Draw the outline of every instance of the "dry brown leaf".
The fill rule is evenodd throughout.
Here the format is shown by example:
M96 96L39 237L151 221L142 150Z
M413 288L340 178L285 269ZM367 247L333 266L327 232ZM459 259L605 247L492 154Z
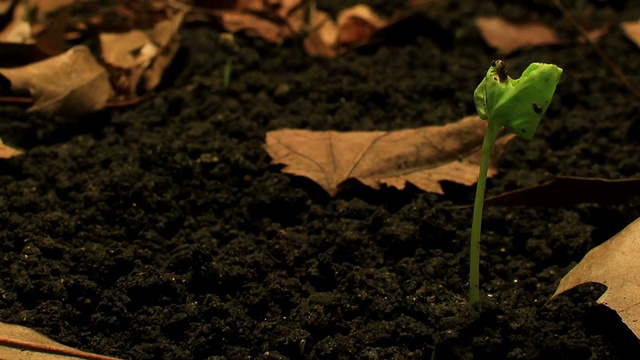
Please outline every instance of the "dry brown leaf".
M10 158L19 155L21 155L23 152L19 150L15 149L4 144L0 138L0 158Z
M329 14L321 11L315 11L311 17L311 28L316 29L308 34L304 41L304 46L305 50L309 56L335 57L338 53L335 47L338 38L339 32L337 24L332 20Z
M134 30L124 33L103 33L99 34L99 38L101 46L101 52L104 63L110 67L110 74L117 93L129 97L133 96L143 74L145 69L151 62L158 52L158 47L152 43L146 33L140 30Z
M103 108L112 92L107 73L104 68L97 63L86 46L80 45L72 48L60 55L25 66L13 68L0 68L0 74L10 81L12 91L24 92L28 91L34 99L34 104L28 111L38 111L46 114L61 113L59 114L77 115L86 114Z
M7 43L30 44L34 43L31 30L31 26L28 20L27 13L28 9L25 8L24 4L21 0L14 7L11 20L0 32L0 42Z
M63 53L66 49L65 33L69 16L71 11L70 4L59 1L57 5L62 7L55 9L56 13L54 14L46 14L51 16L40 23L32 22L31 26L35 44L39 51L48 56L53 56ZM41 13L40 8L37 13Z
M22 326L4 323L0 323L0 359L23 360L118 360L116 358L85 352L58 343L31 329Z
M562 279L556 291L550 299L553 299L564 292L582 284L593 282L605 285L607 289L597 302L606 306L617 312L623 321L636 336L640 339L640 261L640 219L637 219L616 235L602 244L589 251L585 257Z
M492 47L496 48L505 54L509 54L521 48L527 47L558 44L562 43L562 39L557 35L555 31L544 25L536 22L532 22L520 24L513 23L496 16L492 17L478 17L476 20L476 25L479 29L483 38Z
M387 26L391 20L380 17L369 6L358 4L342 10L338 15L337 21L333 21L329 15L321 11L314 11L311 15L311 33L305 40L304 44L306 52L311 56L315 56L334 57L344 52L351 46L364 43L377 31Z
M271 131L266 134L266 150L272 158L272 164L285 164L283 172L311 179L333 196L352 179L376 189L383 185L403 189L408 182L428 192L443 194L439 181L447 180L467 185L475 183L478 175L482 143L487 124L477 116L469 116L457 122L445 125L393 131L349 132L296 130L290 129ZM497 172L496 162L504 147L514 136L507 135L500 138L496 143L488 176L493 176Z
M162 74L173 58L179 47L180 38L178 32L188 8L187 6L172 10L176 11L167 19L157 22L152 29L146 31L135 29L127 32L105 33L99 33L103 62L109 66L112 81L116 88L116 92L128 98L134 97L137 88L142 79L145 85L145 90L150 91L156 87L162 78Z
M337 21L339 32L337 39L337 45L342 46L349 45L360 42L365 41L376 31L388 25L390 19L385 19L376 14L370 7L362 4L359 4L345 9L339 13Z
M224 28L228 31L234 33L240 31L245 31L249 37L250 36L260 37L264 40L278 44L282 44L286 38L290 37L290 32L285 28L271 21L251 13L233 12L225 12L221 14L221 18Z
M304 27L304 10L302 0L231 0L224 2L202 3L196 2L196 6L213 12L220 20L226 31L234 33L240 31L244 31L250 36L260 37L267 41L278 44L300 32Z
M635 21L633 22L622 22L621 26L623 30L629 39L631 39L639 48L640 46L640 21Z
M181 39L179 32L185 17L190 8L186 6L177 7L180 5L173 5L175 12L167 19L158 22L149 33L149 37L158 47L159 52L153 61L150 67L147 68L144 74L144 83L146 91L150 91L156 88L160 82L165 71L175 56L179 48Z
M157 52L157 47L150 43L149 38L145 32L141 30L134 30L124 33L101 33L99 36L102 52L102 57L104 62L112 66L127 69L133 68L137 66L147 66L150 62Z
M361 4L352 6L341 11L338 15L337 21L333 21L328 14L320 11L312 11L310 15L310 34L305 39L304 46L307 53L311 56L333 57L358 47L370 44L375 35L381 35L384 30L396 25L418 13L425 15L428 11L437 9L441 2L437 0L414 0L409 2L407 6L399 10L389 18L384 18L373 11L369 6Z

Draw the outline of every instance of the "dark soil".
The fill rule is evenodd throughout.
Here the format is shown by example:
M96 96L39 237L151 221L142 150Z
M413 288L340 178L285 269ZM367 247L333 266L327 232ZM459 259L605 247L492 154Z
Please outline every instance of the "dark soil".
M279 167L272 167L263 146L266 131L289 127L319 130L389 130L448 123L475 112L473 92L493 58L502 57L483 42L474 26L474 16L496 14L515 19L538 19L572 39L578 34L549 1L451 1L430 19L414 18L387 42L330 60L307 58L298 40L279 47L254 38L238 37L242 48L230 89L221 89L219 78L224 58L218 47L218 30L203 25L184 29L184 44L161 90L152 99L127 109L111 110L79 119L43 118L14 105L1 106L0 134L5 142L26 149L25 156L0 161L0 320L33 328L69 346L128 359L339 359L638 359L640 344L614 312L595 303L606 287L594 284L583 285L546 304L562 276L590 250L640 216L640 198L631 196L626 204L603 206L588 204L549 208L490 208L485 211L482 244L482 302L472 307L467 303L468 249L472 210L456 206L470 202L476 189L447 182L445 196L424 193L415 188L373 190L355 186L331 198L310 181L282 174ZM505 58L514 78L532 61L551 62L565 70L549 111L531 143L515 140L508 145L498 175L488 181L489 196L538 183L556 174L617 179L640 176L640 104L588 45L569 40L565 45L525 49ZM637 1L566 1L575 13L613 27L599 44L635 85L640 86L640 49L626 38L616 23L640 17ZM318 5L334 12L348 2ZM385 12L393 11L388 1L377 1Z

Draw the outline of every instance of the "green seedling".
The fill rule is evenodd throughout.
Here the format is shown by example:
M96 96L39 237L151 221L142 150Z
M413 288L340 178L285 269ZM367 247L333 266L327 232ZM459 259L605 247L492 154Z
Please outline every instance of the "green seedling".
M223 68L222 79L222 84L224 88L228 88L230 84L231 79L232 67L233 60L239 49L236 42L233 34L228 32L224 33L219 36L219 43L223 52L225 53L226 57L225 64Z
M527 140L532 139L542 116L546 112L561 76L563 70L554 64L534 63L530 64L519 79L512 79L507 74L504 61L496 60L491 65L484 78L474 92L474 100L479 116L484 120L489 121L483 142L480 169L475 197L470 246L470 291L469 298L471 303L479 302L480 296L479 291L480 235L487 174L492 150L500 130L504 127L518 136Z

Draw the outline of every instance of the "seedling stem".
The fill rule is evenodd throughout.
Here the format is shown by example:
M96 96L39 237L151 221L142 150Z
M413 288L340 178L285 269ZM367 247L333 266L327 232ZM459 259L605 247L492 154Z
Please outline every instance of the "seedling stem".
M480 298L479 291L479 274L480 252L480 240L482 216L488 170L492 151L494 145L501 127L498 123L489 120L487 129L483 140L481 162L475 197L471 234L470 253L470 303L478 302Z

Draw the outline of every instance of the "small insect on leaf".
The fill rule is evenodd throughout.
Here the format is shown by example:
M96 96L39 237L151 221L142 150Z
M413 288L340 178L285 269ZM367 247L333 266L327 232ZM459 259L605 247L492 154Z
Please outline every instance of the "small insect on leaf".
M474 92L474 99L479 114L482 119L495 121L518 136L530 140L534 135L540 120L546 111L562 74L562 69L553 64L535 63L530 64L519 79L509 78L503 61L497 60L492 63L483 80Z

